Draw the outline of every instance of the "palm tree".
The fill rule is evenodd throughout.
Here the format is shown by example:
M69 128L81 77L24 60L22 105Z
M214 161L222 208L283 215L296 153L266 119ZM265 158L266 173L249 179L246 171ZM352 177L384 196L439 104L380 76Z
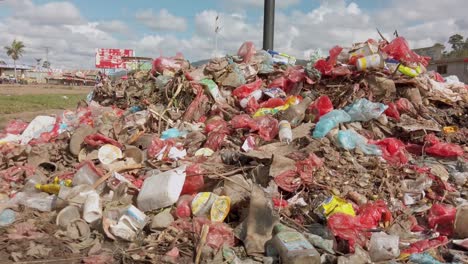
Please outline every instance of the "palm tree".
M16 62L23 54L25 46L22 41L17 41L16 39L12 42L11 46L6 46L4 47L8 56L10 56L13 60L14 61L15 81L17 80L16 63Z

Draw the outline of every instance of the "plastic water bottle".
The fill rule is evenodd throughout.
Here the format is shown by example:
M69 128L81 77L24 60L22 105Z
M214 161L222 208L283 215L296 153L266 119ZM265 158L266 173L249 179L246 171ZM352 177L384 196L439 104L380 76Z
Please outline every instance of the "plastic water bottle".
M241 107L243 108L247 108L246 107L251 98L255 98L256 102L257 101L261 98L262 94L262 90L258 89L253 92L246 97L244 98L239 102Z
M292 131L290 123L286 120L283 120L279 122L279 138L281 142L285 142L288 144L292 142Z

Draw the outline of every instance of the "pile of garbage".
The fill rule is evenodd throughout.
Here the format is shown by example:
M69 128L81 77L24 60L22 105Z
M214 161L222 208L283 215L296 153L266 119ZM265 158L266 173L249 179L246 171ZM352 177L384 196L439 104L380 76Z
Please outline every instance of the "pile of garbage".
M467 161L468 87L454 76L444 78L436 72L427 72L428 59L412 52L402 36L391 41L371 39L348 47L333 46L326 58L315 52L306 66L297 65L294 57L274 51L257 50L251 42L244 43L236 55L212 59L205 65L194 67L181 55L156 58L151 71L137 71L118 81L103 80L77 108L57 116L38 116L29 123L18 120L11 120L0 136L0 259L26 263L37 260L101 263L358 263L385 262L438 263L466 263L468 244Z

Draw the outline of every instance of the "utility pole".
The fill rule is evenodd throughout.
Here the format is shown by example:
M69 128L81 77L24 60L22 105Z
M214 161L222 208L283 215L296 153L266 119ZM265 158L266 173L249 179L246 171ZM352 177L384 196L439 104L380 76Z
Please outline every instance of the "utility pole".
M215 57L219 56L218 55L218 36L220 29L218 22L219 24L219 15L217 15L215 21Z
M274 42L274 27L275 5L275 0L264 0L264 17L263 38L263 49L266 50L273 50Z

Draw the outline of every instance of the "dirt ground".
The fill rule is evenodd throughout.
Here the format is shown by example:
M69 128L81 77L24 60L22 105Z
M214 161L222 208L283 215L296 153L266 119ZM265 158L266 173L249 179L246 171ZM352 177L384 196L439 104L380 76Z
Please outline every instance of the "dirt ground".
M93 86L74 86L52 85L46 85L48 84L42 85L16 85L2 84L0 87L0 95L23 95L46 94L87 94L92 90Z
M52 85L0 85L0 96L14 96L43 95L85 95L89 93L93 88L89 86L74 86ZM4 128L5 124L12 119L18 118L28 122L38 115L51 115L58 114L64 109L58 109L44 107L46 108L35 111L25 111L13 113L0 113L0 130Z

